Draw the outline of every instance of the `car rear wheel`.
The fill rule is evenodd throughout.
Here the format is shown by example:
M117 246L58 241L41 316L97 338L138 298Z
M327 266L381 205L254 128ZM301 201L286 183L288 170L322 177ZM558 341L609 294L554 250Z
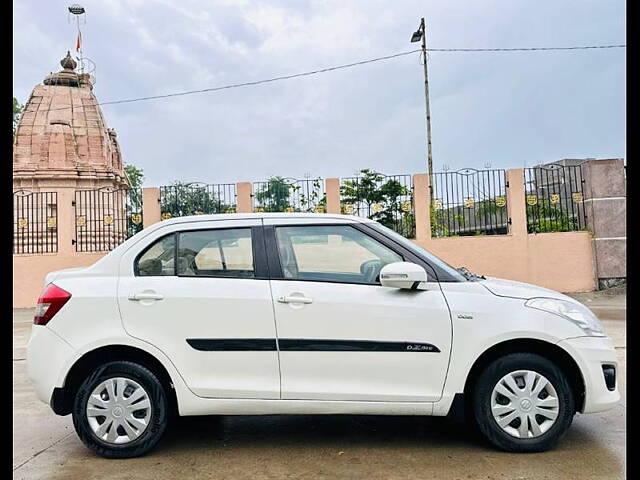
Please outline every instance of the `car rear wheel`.
M85 445L103 457L112 458L125 458L143 455L155 446L164 432L167 422L167 398L161 383L151 371L141 365L127 361L114 361L99 367L84 380L75 397L73 412L73 423L78 435Z
M479 376L472 398L474 415L479 429L488 440L496 446L504 450L516 452L537 452L549 449L565 434L571 423L575 412L573 392L565 375L558 367L544 357L528 353L513 353L500 358L489 364Z

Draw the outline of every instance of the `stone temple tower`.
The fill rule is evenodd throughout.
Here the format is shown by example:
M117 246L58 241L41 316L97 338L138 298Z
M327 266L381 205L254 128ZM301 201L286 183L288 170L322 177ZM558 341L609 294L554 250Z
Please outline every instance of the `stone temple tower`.
M123 169L123 163L115 132L108 128L94 93L91 77L87 74L76 72L77 62L68 53L61 62L62 70L44 77L43 84L35 86L26 104L16 129L13 153L13 231L14 305L32 306L40 291L46 274L52 270L90 265L142 227L141 198L133 202Z
M36 86L26 104L16 130L13 155L13 189L34 191L67 189L126 188L121 154L114 130L108 128L93 91L93 86L89 74L76 73L77 62L68 53L61 62L62 70L45 77L42 85Z

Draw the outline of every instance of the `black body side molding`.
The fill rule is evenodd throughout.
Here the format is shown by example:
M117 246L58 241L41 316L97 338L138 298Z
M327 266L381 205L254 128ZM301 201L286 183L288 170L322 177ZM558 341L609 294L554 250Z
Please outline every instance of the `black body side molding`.
M364 340L304 339L281 339L277 342L273 339L186 339L187 343L193 348L200 351L276 351L279 346L279 351L342 351L365 352L415 352L440 353L439 348L432 344L415 342L391 342Z

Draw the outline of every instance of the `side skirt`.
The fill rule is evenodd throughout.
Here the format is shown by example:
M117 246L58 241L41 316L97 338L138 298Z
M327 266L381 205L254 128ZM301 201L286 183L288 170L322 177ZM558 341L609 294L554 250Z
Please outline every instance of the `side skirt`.
M207 415L249 415L324 414L379 415L433 415L433 402L376 402L309 400L273 400L239 399L209 399L193 396L187 399L183 398L178 400L179 406L179 412L181 416Z

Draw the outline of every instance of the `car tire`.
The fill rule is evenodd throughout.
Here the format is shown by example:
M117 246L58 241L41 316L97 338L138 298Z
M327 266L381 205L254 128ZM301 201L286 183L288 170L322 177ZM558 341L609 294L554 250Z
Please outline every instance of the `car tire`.
M512 452L540 452L550 449L564 435L571 424L575 411L575 402L572 390L566 376L560 368L544 357L529 353L512 353L499 358L488 365L479 376L472 395L472 408L477 426L486 439L500 449Z
M128 361L113 361L100 366L87 376L76 393L72 414L75 430L84 444L99 455L108 458L129 458L143 455L153 448L160 439L166 428L168 420L168 403L166 394L160 381L150 370L136 363Z

